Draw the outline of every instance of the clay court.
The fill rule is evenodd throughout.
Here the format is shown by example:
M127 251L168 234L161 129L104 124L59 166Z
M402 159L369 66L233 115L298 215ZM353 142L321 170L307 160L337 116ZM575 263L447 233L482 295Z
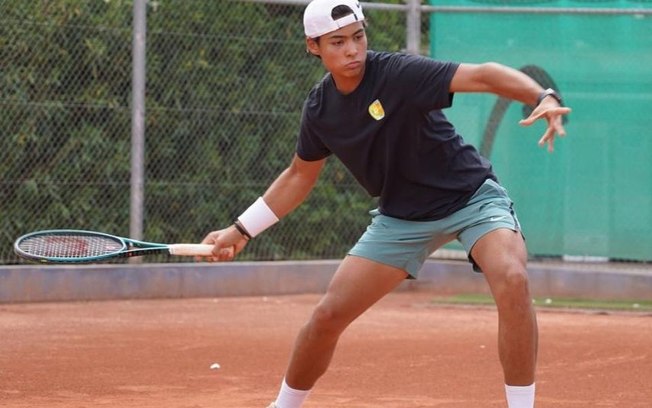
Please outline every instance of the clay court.
M0 350L0 406L7 408L38 407L64 408L81 407L264 408L275 397L295 334L310 313L320 295L269 296L163 300L140 300L15 304L0 305L0 323L2 343ZM425 407L451 408L504 407L501 373L496 350L497 315L494 307L434 305L430 293L421 291L392 293L351 326L343 336L331 367L311 395L306 407L412 408ZM537 408L629 407L648 408L652 405L652 316L643 313L547 310L539 310L540 346ZM221 368L209 368L217 362Z

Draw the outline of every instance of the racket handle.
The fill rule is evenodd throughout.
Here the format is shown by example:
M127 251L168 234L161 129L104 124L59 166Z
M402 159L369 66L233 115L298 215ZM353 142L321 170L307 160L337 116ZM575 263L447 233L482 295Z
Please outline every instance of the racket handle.
M212 256L213 245L205 244L173 244L168 246L169 252L171 255L188 256Z

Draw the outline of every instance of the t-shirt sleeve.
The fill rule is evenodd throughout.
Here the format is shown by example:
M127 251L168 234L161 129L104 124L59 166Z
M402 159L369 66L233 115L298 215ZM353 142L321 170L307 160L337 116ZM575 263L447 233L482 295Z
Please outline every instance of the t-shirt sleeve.
M404 92L417 108L424 110L444 109L452 106L453 95L449 90L451 81L459 65L458 63L437 61L426 57L409 55L402 55L394 60L396 77L395 82L400 90Z
M325 145L319 136L312 122L309 118L308 108L306 103L303 108L299 133L297 144L296 153L302 160L309 161L314 161L323 159L329 156L331 153L330 149Z

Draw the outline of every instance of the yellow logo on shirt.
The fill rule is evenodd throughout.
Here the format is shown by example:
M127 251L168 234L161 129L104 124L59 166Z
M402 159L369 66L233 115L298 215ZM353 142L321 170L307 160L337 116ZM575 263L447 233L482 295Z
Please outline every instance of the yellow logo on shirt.
M385 116L385 112L383 107L380 101L377 99L369 106L368 110L370 115L377 121L383 119Z

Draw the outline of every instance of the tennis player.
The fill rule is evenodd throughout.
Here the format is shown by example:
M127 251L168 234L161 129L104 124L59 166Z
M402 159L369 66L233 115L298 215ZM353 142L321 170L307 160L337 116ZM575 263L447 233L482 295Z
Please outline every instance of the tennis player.
M519 101L534 107L531 115L519 123L525 126L543 118L548 126L538 143L552 151L556 135L564 136L561 117L570 112L554 90L541 88L535 81L521 72L496 63L471 64L437 61L424 57L368 50L363 11L357 0L314 0L305 8L304 23L307 51L320 59L328 73L310 92L304 104L296 152L288 168L279 175L267 190L230 227L209 233L202 242L214 244L213 261L229 261L244 248L247 242L280 220L303 202L315 184L327 158L333 154L345 165L370 195L379 199L378 208L371 211L370 225L338 267L326 292L299 333L278 396L269 408L299 408L328 367L341 334L350 323L407 278L416 278L428 255L447 242L457 239L462 243L475 270L483 272L497 305L499 324L499 355L503 370L508 408L530 408L534 407L537 346L537 324L528 284L526 247L512 203L505 189L499 184L490 164L474 147L466 144L441 110L452 105L454 93L463 92L486 92Z

